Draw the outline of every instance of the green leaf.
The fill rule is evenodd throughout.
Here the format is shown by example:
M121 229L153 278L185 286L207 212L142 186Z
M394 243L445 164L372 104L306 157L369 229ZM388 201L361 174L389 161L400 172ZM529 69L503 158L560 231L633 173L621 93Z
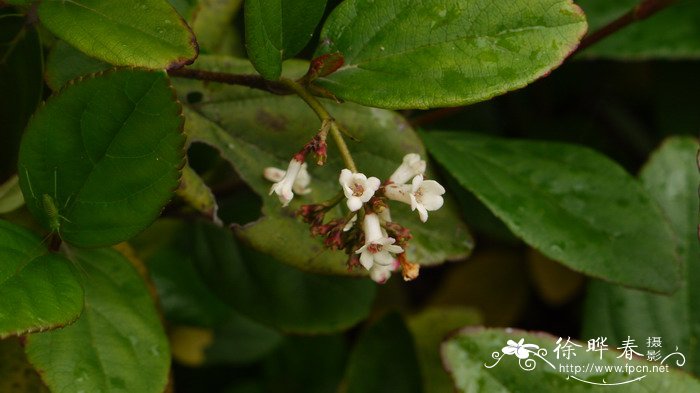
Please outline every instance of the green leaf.
M54 91L58 91L69 82L80 77L90 74L108 70L113 67L110 64L96 59L85 54L64 41L59 40L53 45L47 58L45 75L45 79L49 87Z
M545 255L579 272L628 286L666 293L672 293L679 285L679 273L672 232L659 207L637 181L615 163L596 152L579 146L558 143L499 139L464 133L438 132L423 134L433 156L463 185L473 193L518 236Z
M193 208L214 222L220 225L221 221L217 215L218 207L215 197L210 188L205 184L203 179L187 164L183 169L180 184L176 194L189 204Z
M462 307L433 307L425 310L409 319L408 325L415 342L421 370L424 392L452 392L453 385L450 377L443 368L440 353L441 344L448 334L459 328L469 325L476 325L481 323L481 317L475 310Z
M117 392L161 393L166 386L170 363L170 351L164 331L150 295L142 278L125 257L112 249L82 250L74 249L73 254L86 275L85 286L85 310L79 319L69 327L51 332L30 335L27 339L26 352L30 361L41 373L43 379L52 391Z
M176 79L176 90L184 103L191 94L201 94L201 100L186 106L186 131L192 140L206 143L217 148L223 157L230 162L248 185L262 197L264 218L252 224L237 229L237 235L257 249L271 255L280 261L293 265L307 271L340 274L356 274L364 272L348 272L345 253L325 250L321 241L310 236L308 226L294 217L294 210L304 204L328 200L339 192L338 175L344 166L333 143L329 141L328 162L322 167L308 164L312 179L310 195L295 197L289 208L282 208L277 198L268 194L272 183L262 177L264 169L271 166L286 169L291 157L316 133L320 123L314 114L298 97L290 96L281 97L255 91L248 88ZM328 103L329 111L360 141L349 146L361 170L369 176L388 177L398 166L406 153L415 152L425 156L425 150L420 140L403 118L392 112L349 104L340 105ZM410 260L425 265L439 264L448 259L459 259L468 255L473 243L466 226L460 221L452 200L447 196L444 208L432 213L427 223L421 223L417 214L405 206L392 205L392 218L411 230L414 237L407 251ZM231 58L202 56L196 65L203 69L249 74L253 70L249 63ZM304 75L309 65L301 62L286 62L289 69L285 74L290 77Z
M49 231L57 229L63 240L76 245L89 247L112 244L127 240L151 224L171 197L178 184L179 170L184 161L181 107L174 97L166 73L134 70L123 70L98 75L72 84L48 100L30 121L20 149L20 184L28 207ZM53 202L56 212L46 206L46 200Z
M68 260L57 254L49 254L40 239L25 229L0 219L0 300L0 339L9 335L20 335L30 332L47 330L68 325L78 317L83 309L83 290L77 273Z
M659 202L670 221L676 235L678 249L683 262L682 288L670 297L650 294L593 281L589 288L583 331L590 336L604 335L612 342L620 344L629 335L662 337L665 349L677 346L687 355L688 366L696 375L700 375L700 293L700 265L700 247L697 236L698 214L698 196L697 192L700 176L695 159L699 146L697 139L689 137L674 137L667 140L652 156L640 175L646 189Z
M340 98L370 106L389 108L422 108L471 104L523 87L555 69L575 48L586 30L586 22L582 11L569 0L513 0L503 3L490 0L441 0L419 3L409 0L390 1L346 0L333 11L323 29L316 55L339 52L345 57L345 66L318 82Z
M42 94L42 76L43 60L41 43L34 27L26 23L26 17L22 15L12 14L10 9L0 9L0 93L0 122L2 133L2 143L0 143L0 183L8 179L10 175L16 172L17 153L22 133L31 115L40 101Z
M537 392L541 393L560 392L606 392L635 393L640 391L659 392L663 391L683 393L696 392L700 387L700 382L686 374L672 368L667 372L640 372L628 373L624 371L625 364L635 368L651 367L652 363L637 359L629 360L622 357L612 347L603 353L601 360L599 352L593 351L588 352L586 344L573 342L583 347L574 347L574 354L569 359L556 357L556 338L544 333L533 333L511 329L466 328L445 342L442 347L442 355L446 369L451 373L457 391L463 393L492 392ZM504 355L501 351L510 339L517 342L522 338L525 344L534 344L547 351L537 356L534 347L527 360L521 360L513 355ZM599 386L577 380L575 378L598 384L622 384L618 386ZM665 366L674 363L679 358L675 355L666 361ZM567 364L571 368L581 367L581 372L566 371ZM521 367L530 368L534 365L531 371L527 371ZM605 371L607 365L614 370ZM493 357L500 355L500 361ZM637 382L633 379L643 377ZM615 371L614 367L618 367L620 371Z
M19 185L19 179L16 175L11 177L8 181L0 185L0 214L4 214L16 210L24 204L24 200Z
M193 16L191 25L196 36L202 53L207 54L211 54L234 55L240 57L245 57L245 52L241 38L233 21L237 16L243 2L242 0L201 0L197 9Z
M15 338L0 340L0 390L4 393L48 393L48 390L41 381L37 373L28 362L19 339Z
M205 357L207 364L246 364L258 361L270 354L282 342L283 338L278 332L236 313L232 313L226 322L215 328L213 342L205 351Z
M188 233L182 230L182 225L174 220L160 219L132 241L148 268L151 277L157 289L158 295L165 317L172 323L190 326L213 327L218 326L226 320L231 313L229 307L215 296L202 280L196 268L194 257L188 246ZM144 248L154 246L154 250L150 252Z
M326 4L326 0L246 0L244 9L246 44L249 57L258 72L267 79L274 80L278 79L282 72L282 61L291 58L304 48L311 38L316 27L322 17Z
M382 393L386 392L409 393L422 393L420 369L414 346L413 339L404 322L398 314L389 314L367 329L360 337L350 357L345 377L347 386L346 393Z
M581 56L587 58L605 58L625 60L631 59L640 60L657 58L670 59L700 59L700 42L696 37L700 36L700 3L694 0L680 0L674 4L645 20L637 21L582 52ZM631 10L639 4L640 0L580 0L576 2L585 10L589 22L591 31L595 31L618 18Z
M39 4L38 14L42 24L58 37L91 56L115 65L136 66L156 69L177 68L193 62L198 53L197 44L193 33L174 9L164 0L124 0L117 2L94 0L44 0Z
M257 321L290 333L318 334L343 330L357 323L368 315L374 298L376 285L369 280L308 274L281 263L265 255L238 245L233 236L229 231L207 223L199 222L189 225L186 237L191 243L182 243L182 252L189 250L194 253L195 262L205 280L218 296L240 313Z

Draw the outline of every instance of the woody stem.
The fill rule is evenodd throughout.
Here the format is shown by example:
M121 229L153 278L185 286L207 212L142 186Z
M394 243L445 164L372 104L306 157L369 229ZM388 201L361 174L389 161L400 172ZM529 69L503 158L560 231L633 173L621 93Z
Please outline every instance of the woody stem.
M307 103L307 104L318 116L322 123L328 122L330 132L337 146L341 156L347 168L353 172L358 172L351 154L336 122L320 101L315 97L305 88L298 83L290 79L282 78L280 82L294 92Z

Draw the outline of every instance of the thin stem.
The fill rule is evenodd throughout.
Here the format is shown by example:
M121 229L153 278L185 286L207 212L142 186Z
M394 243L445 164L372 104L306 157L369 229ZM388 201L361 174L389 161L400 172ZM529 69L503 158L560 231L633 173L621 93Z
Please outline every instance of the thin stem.
M201 70L186 68L182 68L167 71L170 76L177 77L222 83L227 84L245 86L279 95L287 95L295 93L284 84L278 81L267 81L259 75L249 74L236 74Z
M628 12L615 20L586 36L581 42L577 50L577 53L591 46L631 24L637 21L643 20L655 14L676 2L676 0L642 0L638 5Z
M321 102L302 86L293 80L283 78L280 82L295 93L306 102L309 106L317 115L321 121L330 124L330 132L337 146L343 160L348 169L354 172L358 172L351 154L339 128L335 120L325 108Z

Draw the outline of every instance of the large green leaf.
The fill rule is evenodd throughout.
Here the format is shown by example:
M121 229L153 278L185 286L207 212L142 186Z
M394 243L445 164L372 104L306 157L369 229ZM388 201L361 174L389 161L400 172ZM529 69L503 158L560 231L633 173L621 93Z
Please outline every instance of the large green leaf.
M440 352L441 343L446 339L448 334L464 326L480 324L481 318L475 310L463 307L434 307L425 310L409 319L408 326L413 336L421 369L423 387L423 391L428 393L448 392L452 391L453 383L443 367Z
M13 14L10 9L1 9L0 14L0 93L0 137L2 141L0 145L0 183L4 182L10 175L16 171L17 153L23 129L40 101L42 93L42 51L39 39L34 27L26 23L26 16Z
M115 65L136 66L158 69L180 67L193 61L197 55L198 50L194 34L173 8L164 0L123 0L118 2L95 0L44 0L39 4L38 13L41 23L57 36L84 52L99 59Z
M205 350L205 360L207 364L245 364L259 361L271 353L283 341L283 336L273 329L251 320L237 313L231 313L228 319L214 330L213 342Z
M664 58L675 59L700 58L700 42L697 38L700 34L700 2L693 0L680 0L676 3L645 20L638 21L601 41L583 52L581 56L592 58L634 59ZM589 22L591 31L595 31L631 10L641 2L638 0L580 0L576 2L585 10Z
M17 338L10 338L8 339L0 340L0 391L4 393L45 393L49 391L44 385L36 372L28 362L19 339Z
M465 393L492 392L496 393L519 392L536 392L540 393L561 392L579 393L612 391L621 393L654 392L692 393L700 390L700 382L686 374L673 369L667 372L643 372L642 367L658 366L659 362L652 363L639 360L626 360L612 346L601 355L598 351L588 351L585 343L575 343L583 347L574 347L574 354L568 359L563 357L564 351L560 351L560 359L556 355L556 338L543 333L532 333L510 329L501 330L497 329L467 328L445 342L442 348L444 365L451 373L458 392ZM527 359L520 360L514 355L506 355L500 352L512 340L516 342L524 338L524 343L537 345L540 349L530 348ZM674 355L665 360L664 366L675 365L676 361L681 359L679 355ZM634 368L635 372L626 372L624 368L626 364Z
M58 254L49 254L39 238L25 229L0 219L0 338L10 335L18 335L30 332L47 330L67 325L77 319L83 308L83 291L78 274L68 260Z
M346 0L336 8L326 22L317 54L341 52L345 60L344 67L318 82L340 98L371 106L389 108L421 108L465 105L485 100L508 91L523 87L557 67L576 47L587 27L583 12L569 0L512 0L505 2L486 0L444 0L421 2L408 0L390 1Z
M346 393L382 393L386 392L407 393L422 393L420 369L417 358L412 337L404 322L398 314L389 314L368 328L360 337L351 354L345 376L347 386Z
M186 238L191 242L181 242L181 252L193 252L195 261L205 280L219 296L241 314L286 332L301 333L325 333L346 329L368 316L374 298L376 285L368 280L310 274L283 264L265 255L244 247L239 246L230 232L212 224L198 222L189 226Z
M581 147L559 143L497 139L467 133L438 132L423 134L431 152L462 185L473 193L518 236L547 256L585 274L632 287L667 293L673 292L679 285L678 257L675 251L672 231L661 210L639 183L615 163L594 151Z
M162 393L167 382L170 363L170 351L165 334L151 297L141 276L121 254L111 249L73 250L74 257L86 275L85 286L85 311L73 325L60 330L30 335L27 339L26 352L30 361L40 372L43 379L52 391L89 392L121 392Z
M328 161L322 168L309 163L312 192L308 195L295 197L289 208L281 208L278 198L268 195L271 184L261 176L266 167L273 166L285 169L291 158L316 132L320 124L313 112L297 97L291 96L280 97L242 87L229 86L186 80L176 80L176 89L183 102L194 93L201 95L201 100L186 107L186 132L193 141L200 141L216 147L238 172L246 183L262 197L264 218L237 230L238 235L258 249L275 257L279 260L308 271L343 274L349 274L345 264L347 257L343 253L325 250L320 240L310 237L308 226L294 217L294 210L303 204L325 201L339 193L338 177L343 165L333 143L329 143ZM385 180L398 166L404 155L412 151L425 156L424 147L417 136L404 119L392 112L349 104L340 105L327 103L331 112L360 142L351 144L350 148L362 172ZM414 236L407 251L410 260L425 265L439 264L445 260L465 257L472 249L472 241L449 196L442 210L431 213L427 223L420 222L417 215L406 206L392 205L392 216L395 221L410 229ZM249 63L229 58L203 56L196 65L204 69L242 73L249 73L253 70ZM307 63L287 62L287 76L300 76L307 70Z
M302 50L309 41L323 14L326 4L326 0L246 0L244 10L245 15L246 45L249 57L257 70L267 79L278 79L282 72L282 61L292 57Z
M673 226L683 263L682 288L671 297L651 294L623 288L600 282L592 282L589 290L583 331L590 336L607 336L611 342L619 344L630 335L642 337L662 337L664 348L672 348L676 346L686 354L689 367L696 375L700 375L700 284L700 246L697 236L698 214L698 188L700 177L695 159L699 146L697 139L686 137L676 137L667 140L652 157L640 175L644 186L659 203Z
M123 70L98 75L72 84L50 99L35 115L30 122L20 148L20 184L28 207L47 229L55 229L60 224L59 234L67 242L82 246L95 246L112 244L128 239L149 225L158 216L178 185L179 170L184 161L181 107L176 101L165 73L133 70ZM51 200L56 208L53 212L46 200Z

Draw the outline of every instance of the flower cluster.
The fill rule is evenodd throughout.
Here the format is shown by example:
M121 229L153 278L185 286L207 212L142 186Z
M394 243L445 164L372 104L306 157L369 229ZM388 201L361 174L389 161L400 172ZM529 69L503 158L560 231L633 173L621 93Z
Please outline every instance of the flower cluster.
M425 179L426 162L417 154L407 154L400 165L383 184L378 178L345 169L340 172L339 181L342 192L335 198L323 203L303 205L296 213L310 226L312 235L323 237L325 246L332 249L345 251L349 256L348 265L350 269L361 266L368 271L371 278L378 283L385 283L393 272L401 268L403 277L407 281L415 279L419 273L419 265L408 261L406 251L411 235L408 229L392 221L388 201L406 202L413 212L417 210L420 220L426 223L430 212L442 208L445 189L437 181ZM269 193L276 193L283 205L287 206L295 194L303 195L309 193L310 177L302 158L308 150L316 151L319 139L315 137L290 163L286 171L276 168L266 168L264 176L274 183ZM332 219L326 222L326 215L344 199L348 210L345 217ZM325 144L322 151L325 156ZM356 225L359 220L362 225Z

